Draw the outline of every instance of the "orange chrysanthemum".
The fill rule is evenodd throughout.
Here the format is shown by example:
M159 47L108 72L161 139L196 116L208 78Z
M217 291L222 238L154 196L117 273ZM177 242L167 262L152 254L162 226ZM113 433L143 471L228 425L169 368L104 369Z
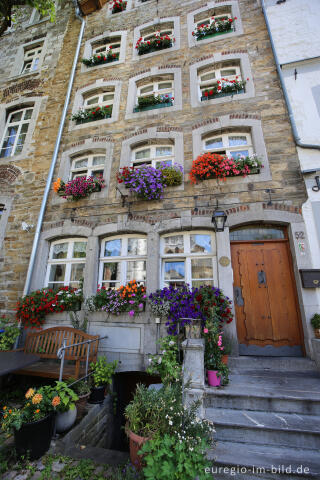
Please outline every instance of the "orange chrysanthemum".
M58 177L57 181L55 181L53 185L55 186L53 188L56 193L57 193L60 188L61 184L61 179L59 178Z
M43 397L42 394L35 394L32 399L32 403L34 404L38 404L42 401Z
M26 398L28 399L32 397L33 397L33 396L35 392L35 390L31 388L29 388L25 395Z
M36 409L38 410L35 410L34 414L36 414L40 412L40 409Z
M55 396L52 400L52 405L55 407L59 405L60 403L60 398L59 396Z

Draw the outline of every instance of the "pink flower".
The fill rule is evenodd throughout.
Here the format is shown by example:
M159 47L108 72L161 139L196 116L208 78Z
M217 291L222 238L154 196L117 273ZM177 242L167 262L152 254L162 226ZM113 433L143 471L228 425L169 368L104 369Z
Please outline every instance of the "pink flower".
M209 332L207 328L205 328L204 327L203 332L207 334Z
M140 308L143 308L143 303L141 303L137 306Z
M131 310L128 312L130 316L134 316L135 312L132 310Z

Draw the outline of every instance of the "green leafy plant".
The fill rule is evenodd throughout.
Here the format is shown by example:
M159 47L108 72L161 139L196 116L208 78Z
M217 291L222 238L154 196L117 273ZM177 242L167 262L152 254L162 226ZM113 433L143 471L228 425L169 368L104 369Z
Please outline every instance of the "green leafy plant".
M146 480L176 480L180 479L187 480L193 480L196 478L199 480L206 480L209 476L205 473L205 469L209 466L208 460L206 459L205 452L209 445L203 438L192 442L183 440L178 440L175 435L166 434L162 436L157 435L149 441L145 443L139 453L144 455L144 461L146 465L143 470L144 475Z
M53 387L54 390L56 395L60 397L60 402L58 406L57 407L57 411L60 412L65 412L71 409L72 411L75 407L75 403L79 398L75 391L68 386L66 382L55 381L56 385L57 386Z
M112 377L117 367L118 363L116 360L107 364L106 357L100 356L96 363L92 362L90 364L93 373L92 374L93 382L95 387L103 386L112 383Z
M181 380L182 367L179 361L179 352L178 348L177 337L172 336L168 336L160 339L159 342L161 351L161 355L154 355L150 356L149 361L149 366L146 373L153 374L159 374L164 385L168 385L174 382Z
M311 324L314 329L320 329L320 314L316 313L315 313L311 319Z
M17 323L8 319L3 316L3 317L0 318L0 351L12 349L17 338L19 336L20 330Z
M181 166L179 165L174 165L172 166L167 166L163 168L162 169L162 173L165 185L169 187L177 186L181 185L183 178L183 170Z
M147 96L138 97L138 107L139 109L143 109L150 106L161 104L166 104L167 106L171 106L173 105L174 97L167 95L169 94L163 95L156 95L152 94Z
M119 53L112 53L112 51L111 46L108 51L104 54L94 55L92 56L88 59L82 58L81 62L88 67L91 67L97 65L113 62L118 60L119 58Z
M74 383L77 380L73 378L69 378L66 382L67 385L80 397L86 395L90 393L90 388L89 383L84 380L78 381L80 382ZM73 383L75 384L73 385L69 385Z
M106 118L110 118L112 114L112 104L111 106L107 105L108 106L96 107L88 109L80 109L77 113L72 115L71 119L77 123L77 124L104 119Z

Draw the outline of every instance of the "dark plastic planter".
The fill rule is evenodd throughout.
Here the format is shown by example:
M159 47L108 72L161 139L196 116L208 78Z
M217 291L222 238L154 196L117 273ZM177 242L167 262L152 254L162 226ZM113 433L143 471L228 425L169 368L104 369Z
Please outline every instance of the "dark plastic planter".
M18 456L28 455L28 459L33 460L39 459L42 456L48 451L53 433L54 421L54 415L52 414L38 421L24 424L21 426L20 430L14 430L14 436L15 448Z
M134 113L142 111L157 109L162 108L174 106L172 102L167 102L165 103L161 103L153 105L139 106L134 108Z
M163 46L156 48L152 47L142 52L141 53L138 49L138 54L141 55L147 54L163 50L163 49L167 49L172 47L172 41L171 44L167 46Z
M105 396L105 388L106 388L103 384L103 386L96 387L92 387L90 396L88 402L91 404L99 404L103 403Z
M232 27L231 29L222 32L218 32L210 34L204 35L206 36L197 37L197 41L200 41L209 38L217 36L222 35L233 32L233 31Z
M76 125L85 124L83 123L88 123L96 121L103 120L109 118L111 118L111 114L105 116L100 118L98 117L93 118L89 118L78 120L76 121Z

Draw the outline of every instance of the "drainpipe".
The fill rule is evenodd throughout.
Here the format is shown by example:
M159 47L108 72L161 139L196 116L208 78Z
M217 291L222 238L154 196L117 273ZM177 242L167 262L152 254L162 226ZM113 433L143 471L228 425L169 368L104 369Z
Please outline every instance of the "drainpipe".
M77 45L71 72L66 96L58 133L47 179L37 224L29 264L24 288L23 295L27 295L29 292L35 261L42 225L47 202L50 190L59 149L67 111L69 104L78 58L85 27L85 20L81 15L77 0L72 0L74 4L76 17L81 21L81 28L79 33Z
M293 112L289 98L286 86L284 80L281 67L278 58L272 35L270 26L267 14L264 0L261 0L261 4L265 20L266 25L268 32L272 49L275 62L280 81L284 96L288 112L294 139L295 142L298 147L303 148L320 150L320 145L306 144L302 142L298 132Z

